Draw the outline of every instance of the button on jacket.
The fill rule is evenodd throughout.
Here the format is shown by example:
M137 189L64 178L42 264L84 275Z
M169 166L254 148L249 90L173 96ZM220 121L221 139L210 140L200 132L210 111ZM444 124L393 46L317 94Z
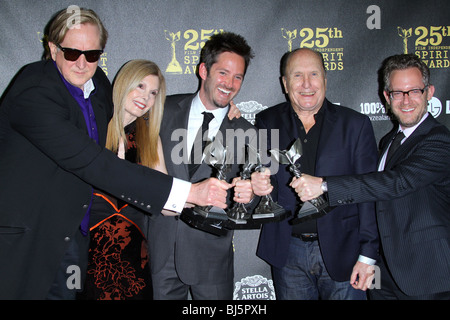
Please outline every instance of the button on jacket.
M112 152L103 148L106 138L107 126L113 111L111 86L103 71L98 67L93 79L97 91L90 97L98 126L99 146L87 134L86 123L80 107L64 85L57 70L52 61L41 61L25 66L5 95L0 108L0 299L45 299L67 246L79 228L92 195L92 186L118 197L122 195L144 203L143 209L151 213L159 214L166 201L172 186L173 178L150 169L121 160Z

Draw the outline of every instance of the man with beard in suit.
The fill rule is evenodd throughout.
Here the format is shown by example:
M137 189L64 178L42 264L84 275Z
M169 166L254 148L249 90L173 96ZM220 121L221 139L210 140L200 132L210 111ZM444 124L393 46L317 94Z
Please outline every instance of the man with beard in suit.
M202 180L214 174L213 168L202 160L189 159L189 154L198 147L194 141L203 121L209 117L210 122L206 123L208 140L217 139L225 146L229 131L249 133L244 137L237 136L238 142L233 144L235 150L227 150L233 156L230 170L225 174L229 182L239 175L246 142L252 144L256 141L256 129L246 120L242 118L229 119L227 115L230 103L240 90L249 64L253 54L245 39L233 33L227 32L214 35L206 42L201 53L198 74L200 78L200 90L192 94L180 94L167 97L161 129L161 136L167 170L170 175L193 182ZM225 235L219 236L194 228L177 217L161 217L150 220L148 233L153 285L155 299L187 299L189 291L193 299L222 299L231 300L233 292L233 261L232 230ZM233 183L234 187L234 201L247 204L254 198L250 181L236 179ZM180 143L177 133L181 131L187 134ZM191 161L191 165L186 161L176 164L176 157ZM180 145L184 145L180 153L174 152Z
M197 184L192 184L145 167L121 160L112 152L104 148L108 123L113 111L111 86L105 74L97 65L107 41L107 32L97 14L91 10L79 8L78 19L73 20L72 10L61 10L52 20L49 30L47 59L25 66L6 94L0 108L0 198L0 299L74 299L77 292L66 284L73 271L72 267L79 267L80 276L84 273L88 253L89 235L88 225L90 207L94 188L102 190L138 207L147 213L157 215L165 208L180 213L186 202L226 207L225 200L229 185L214 178Z

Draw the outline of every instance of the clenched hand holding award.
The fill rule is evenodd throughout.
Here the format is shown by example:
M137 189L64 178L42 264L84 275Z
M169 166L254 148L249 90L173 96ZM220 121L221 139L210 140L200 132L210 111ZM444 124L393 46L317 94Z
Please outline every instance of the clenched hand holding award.
M212 206L195 206L192 210L190 209L184 210L180 218L185 222L201 230L217 235L225 235L228 231L224 227L224 223L229 220L226 211L220 208ZM226 163L227 148L222 145L220 141L217 139L207 145L204 151L205 158L204 162L216 169L216 178L220 180L226 180L226 173L229 169L230 165Z
M333 209L333 208L328 205L328 200L322 195L318 197L309 201L303 203L296 217L290 221L291 224L295 224L303 222L323 216ZM295 177L300 178L301 174L300 168L300 164L296 164L297 160L299 160L302 155L302 147L301 140L297 139L294 143L289 150L282 150L274 149L270 150L271 153L280 164L285 164L289 166L289 170L293 173Z

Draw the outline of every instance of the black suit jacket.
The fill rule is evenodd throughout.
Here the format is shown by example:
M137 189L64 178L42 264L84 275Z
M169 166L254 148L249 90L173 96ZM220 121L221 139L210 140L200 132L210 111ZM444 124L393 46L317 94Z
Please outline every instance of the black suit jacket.
M368 118L348 108L335 105L325 100L323 106L325 112L317 150L315 166L315 175L322 176L336 174L365 173L376 169L377 154L376 142L371 124ZM352 270L360 254L376 260L378 256L378 239L374 206L373 202L360 205L351 205L336 208L327 215L317 219L317 228L319 236L319 242L323 259L328 272L335 281L349 281ZM260 257L279 269L285 265L288 257L288 250L291 239L292 228L287 219L278 223L269 223L263 226L257 253ZM289 149L297 138L291 113L291 103L285 102L256 114L256 126L260 129L279 129L279 139L272 134L270 140L271 148L276 148L275 144L279 142L279 150ZM277 172L273 172L274 183L277 187L273 193L273 197L286 209L295 214L299 208L299 201L295 191L288 185L293 177L286 165L281 165Z
M26 66L13 84L0 107L0 148L2 153L0 162L0 299L45 299L68 244L76 233L88 207L92 194L92 187L102 190L133 204L148 212L160 213L169 193L173 179L161 173L118 159L115 154L103 148L106 137L107 125L112 114L111 86L103 71L99 67L93 78L96 89L91 99L98 127L100 145L96 144L88 135L84 118L80 108L63 83L59 73L52 61L41 61Z
M400 289L407 295L419 295L450 291L450 159L450 132L445 126L439 123L430 115L425 119L397 150L390 162L386 164L384 171L361 176L329 177L328 182L330 204L335 205L368 201L377 201L376 208L381 243L387 266ZM381 140L381 150L383 154L396 132L391 132Z
M185 284L215 284L233 281L233 253L232 242L233 232L228 232L227 236L217 236L194 228L188 225L180 219L161 215L151 220L148 233L152 272L156 273L162 269L170 255L175 253L175 263L179 277ZM187 152L186 159L189 158L190 151L185 147L187 130L190 107L195 94L182 94L167 97L165 105L164 115L160 133L163 147L166 166L169 174L185 180L199 181L216 175L212 167L203 162L192 178L189 177L188 167L187 163L175 164L184 154L183 150ZM252 143L256 138L256 128L243 118L229 120L226 115L219 130L225 139L227 130L235 130L242 129L250 134L240 145L244 147L245 143ZM234 147L234 158L230 171L226 173L228 182L239 175L244 160L237 155L244 156L243 150L237 150L239 145L235 140ZM232 188L229 192L228 204L230 207L233 191ZM227 145L226 139L223 145Z

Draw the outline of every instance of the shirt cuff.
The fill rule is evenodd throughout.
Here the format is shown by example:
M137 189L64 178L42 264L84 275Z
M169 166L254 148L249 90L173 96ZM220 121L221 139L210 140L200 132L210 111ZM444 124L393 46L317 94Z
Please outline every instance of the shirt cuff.
M359 255L358 261L369 265L374 265L376 264L376 260L370 258L362 255Z
M164 209L177 212L177 213L181 213L187 200L191 187L191 183L177 178L173 178L173 182L171 190L169 196L165 205L164 204Z

